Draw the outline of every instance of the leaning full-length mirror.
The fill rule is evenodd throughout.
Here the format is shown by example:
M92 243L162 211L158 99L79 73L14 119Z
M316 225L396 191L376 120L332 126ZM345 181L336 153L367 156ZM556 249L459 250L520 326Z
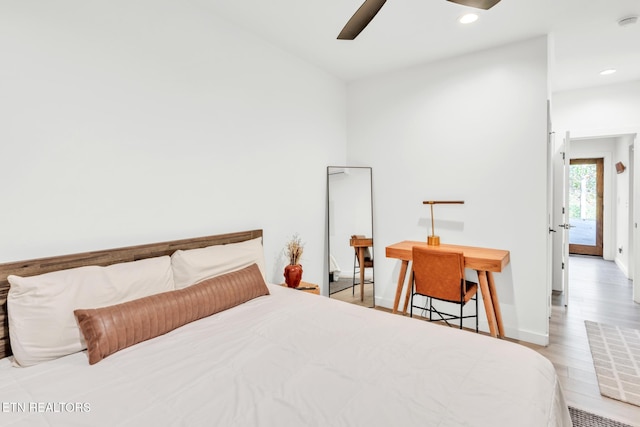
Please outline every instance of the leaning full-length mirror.
M373 221L372 186L372 169L368 167L351 167L329 166L327 170L328 235L329 297L373 308L375 304L374 294Z

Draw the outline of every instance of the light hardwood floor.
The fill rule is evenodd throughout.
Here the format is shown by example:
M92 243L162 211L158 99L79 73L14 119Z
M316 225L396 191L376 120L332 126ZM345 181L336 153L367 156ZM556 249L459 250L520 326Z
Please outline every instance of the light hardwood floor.
M563 294L554 294L552 304L552 313L550 321L550 344L546 347L523 342L517 342L538 352L548 358L556 368L567 403L571 406L634 426L640 427L640 407L605 397L600 394L588 342L584 320L590 320L629 328L640 329L640 304L632 302L632 282L628 280L614 262L606 261L601 258L585 256L571 256L569 263L570 268L569 287L569 305L565 307ZM390 312L390 310L380 307L375 307L381 310Z
M567 403L572 406L635 426L640 426L640 407L615 400L600 395L585 328L584 321L588 320L630 328L640 329L640 304L632 302L632 282L628 280L614 262L606 261L601 258L585 256L571 256L569 260L569 300L566 308L564 304L564 294L554 294L550 327L550 344L546 347L537 346L523 343L548 358L554 365L559 376Z
M356 288L355 294L352 290L351 287L339 292L330 295L330 298L339 300L354 304L359 305L366 307L373 307L374 303L373 292L374 294L373 284L367 282L364 287L364 297L362 302L360 299L360 293L359 288Z

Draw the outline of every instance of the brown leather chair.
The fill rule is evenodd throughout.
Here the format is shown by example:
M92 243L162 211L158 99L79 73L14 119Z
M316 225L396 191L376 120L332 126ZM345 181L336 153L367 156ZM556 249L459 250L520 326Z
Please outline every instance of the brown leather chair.
M412 290L410 314L412 318L414 307L429 312L429 320L433 321L433 312L437 313L440 318L435 321L443 320L450 326L449 320L460 319L460 330L463 325L463 319L475 317L476 321L476 332L478 332L478 318L477 283L466 281L464 273L464 257L462 252L457 252L418 247L412 247L412 258L413 262L410 280ZM445 301L461 305L459 315L445 313L434 308L433 299ZM475 300L475 315L463 315L463 308L471 299ZM421 295L427 297L426 306L415 306L413 301L414 295Z

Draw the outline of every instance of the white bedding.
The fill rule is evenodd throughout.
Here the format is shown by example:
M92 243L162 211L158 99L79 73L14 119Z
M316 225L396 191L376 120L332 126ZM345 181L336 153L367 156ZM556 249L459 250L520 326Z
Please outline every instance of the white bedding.
M364 308L270 284L271 295L258 298L231 309L187 325L155 339L130 347L90 367L85 351L27 368L13 368L9 359L0 360L0 425L41 426L411 426L572 426L553 366L547 359L522 346L468 332Z

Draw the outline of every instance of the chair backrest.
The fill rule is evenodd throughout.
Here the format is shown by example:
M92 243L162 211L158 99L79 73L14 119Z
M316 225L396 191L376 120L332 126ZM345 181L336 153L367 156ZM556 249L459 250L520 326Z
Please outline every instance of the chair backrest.
M460 302L466 291L465 287L464 272L464 255L460 252L446 251L420 247L413 247L412 252L413 267L412 267L416 293L431 296L435 298L455 302Z

